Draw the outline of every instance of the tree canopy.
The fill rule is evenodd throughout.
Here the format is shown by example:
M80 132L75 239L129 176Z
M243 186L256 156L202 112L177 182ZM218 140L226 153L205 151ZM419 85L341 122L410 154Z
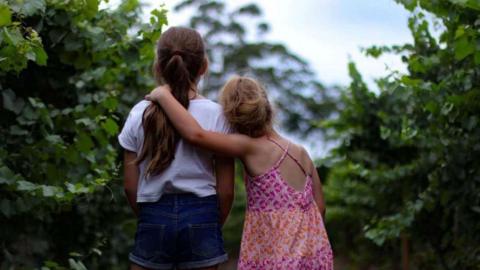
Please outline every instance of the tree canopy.
M74 269L82 269L81 260L88 260L91 268L113 268L109 266L125 260L128 246L131 242L133 225L124 200L118 174L119 153L116 141L120 120L140 94L153 87L150 69L154 53L154 45L166 21L165 10L153 10L149 24L139 21L140 7L136 0L124 1L118 8L99 10L99 0L58 1L54 0L22 1L0 1L0 89L2 98L0 140L0 221L2 228L0 235L1 246L0 259L2 269L44 267L55 270L65 264Z
M408 23L415 42L399 46L371 47L365 50L366 54L376 58L385 53L393 53L401 56L408 69L406 75L396 71L376 81L380 92L374 93L368 89L354 63L348 65L352 82L343 96L344 107L337 119L325 124L336 132L340 144L333 152L331 157L334 161L326 189L327 205L332 206L327 220L332 228L334 245L351 259L359 263L385 265L389 270L400 264L400 239L410 250L412 260L407 263L420 269L477 269L480 264L480 207L480 166L478 157L480 153L480 128L478 124L480 112L480 51L478 46L480 39L480 4L476 1L403 1L398 1L412 13ZM441 30L438 36L431 34L431 14Z

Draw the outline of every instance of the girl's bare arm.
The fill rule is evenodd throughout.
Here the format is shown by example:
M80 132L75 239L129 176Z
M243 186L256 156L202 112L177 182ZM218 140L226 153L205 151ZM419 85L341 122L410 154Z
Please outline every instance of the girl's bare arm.
M313 169L312 175L313 179L314 198L318 208L323 218L324 219L325 219L326 209L321 181L317 171L315 167Z
M219 201L220 223L222 225L224 224L230 212L233 203L234 197L234 190L235 170L234 159L232 158L220 156L215 156L215 165L216 187Z
M125 150L124 153L124 191L126 195L128 201L135 215L138 215L137 201L137 192L139 176L139 168L134 162L136 158L136 154L137 153Z
M306 169L308 173L310 173L312 178L313 184L314 199L317 206L321 214L323 219L325 219L326 210L326 206L325 204L323 190L321 180L314 164L307 151L303 148L302 149L302 154L303 158L305 158L308 165Z
M157 103L161 106L168 116L172 123L183 138L192 144L212 151L224 155L242 158L251 153L255 149L251 138L245 135L239 134L226 134L208 131L203 129L198 123L178 101L172 95L168 86L161 86L154 89L150 94L145 97L146 99Z

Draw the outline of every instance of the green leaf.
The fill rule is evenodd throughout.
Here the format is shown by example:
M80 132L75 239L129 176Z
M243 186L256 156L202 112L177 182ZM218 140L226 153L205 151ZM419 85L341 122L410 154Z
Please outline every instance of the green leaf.
M424 109L432 113L437 113L438 111L438 104L436 102L430 101L425 105Z
M465 29L463 25L461 26L459 26L456 31L455 34L455 39L457 39L461 37L465 34Z
M469 0L448 0L451 2L455 4L464 6L468 1Z
M81 118L74 121L76 122L74 123L78 124L82 124L86 126L87 127L91 128L95 128L96 126L96 124L92 119L88 118Z
M3 107L8 110L16 112L15 111L15 93L10 89L9 89L2 91Z
M34 183L22 180L21 180L17 182L17 189L21 191L32 191L36 189L37 189L37 185L34 184Z
M462 60L466 57L475 52L475 44L474 42L470 42L467 37L463 36L465 37L460 38L455 44L455 58L458 60Z
M472 9L474 9L478 11L480 11L480 1L476 0L468 0L467 4L465 5L468 7Z
M21 128L18 125L14 125L10 127L10 134L15 135L26 135L30 133L28 131Z
M36 56L34 51L33 50L29 50L25 55L27 59L31 61L35 61L36 60Z
M387 128L388 127L381 126L380 129L381 138L385 140L389 138L391 134L391 129Z
M11 16L12 14L9 7L4 3L0 3L0 27L8 25L11 23Z
M90 33L96 35L100 34L104 32L104 29L100 27L89 27L89 29L88 29ZM102 68L104 68L103 66Z
M477 125L479 121L478 122L478 117L476 116L470 116L470 118L466 121L465 126L466 129L470 131L472 131L476 126L477 128Z
M56 270L59 269L57 270L62 270L64 269L59 267L61 266L57 263L52 261L45 261L44 263L46 268L49 269L51 268Z
M472 211L473 211L479 214L480 214L480 206L473 206L471 207Z
M119 129L117 123L110 118L108 118L103 124L102 122L102 127L106 130L109 135L113 136L117 134Z
M126 0L121 4L120 9L124 12L129 12L133 11L137 8L139 7L139 1L137 0Z
M480 65L480 51L478 51L475 53L474 60L475 65Z
M441 110L441 114L446 115L448 115L454 107L454 104L449 102L447 102L442 106Z
M85 152L84 153L88 152L92 147L93 149L94 144L90 136L85 133L82 132L77 136L75 146L76 144L76 148L81 152Z
M49 143L54 144L62 144L63 142L62 138L58 135L54 135L50 134L52 135L47 135L45 138Z
M44 197L51 197L55 195L58 191L58 187L50 186L43 185L42 188L42 193Z
M410 10L408 11L413 11L417 5L417 1L419 0L395 0L395 1L404 5L406 9Z
M117 98L113 97L107 97L102 103L107 109L111 110L115 110L117 108L118 102Z
M72 268L74 270L87 270L87 269L84 264L80 261L78 261L78 262L71 258L69 259L68 260L70 268Z
M76 192L76 188L74 184L68 182L68 183L65 184L67 188L68 191L72 193L75 193Z
M18 1L11 1L14 3L11 7L14 12L19 13L28 17L31 16L41 13L45 12L46 5L45 0L30 0L20 1L16 0Z
M480 2L477 0L448 0L451 2L457 5L464 7L466 7L480 11Z
M30 103L34 108L38 108L41 109L45 108L45 105L40 99L36 98L29 97L28 99Z
M0 175L0 184L10 184L14 182L14 180L7 177L5 177L2 175Z
M85 14L86 14L88 18L92 18L97 14L100 0L85 0L86 4Z
M79 42L78 39L77 41L73 35L67 35L67 36L64 40L64 46L66 51L73 52L78 51L82 48L84 47L83 42Z
M4 216L8 218L9 217L14 213L14 208L13 210L12 205L10 201L6 199L3 199L0 203L0 211Z
M102 254L102 253L99 249L95 248L92 248L92 253L94 253L98 255L99 256L103 255Z
M35 60L38 65L43 65L43 66L47 64L47 61L48 57L45 51L42 47L38 47L36 46L32 48L35 54Z
M84 256L80 253L78 252L71 252L70 251L69 256L74 257L78 257L79 258Z
M15 178L16 178L15 174L8 168L4 166L0 167L0 184L10 184L15 182Z
M24 41L23 35L17 27L13 28L8 28L10 29L4 28L3 31L4 38L7 44L10 44L16 47L20 42Z

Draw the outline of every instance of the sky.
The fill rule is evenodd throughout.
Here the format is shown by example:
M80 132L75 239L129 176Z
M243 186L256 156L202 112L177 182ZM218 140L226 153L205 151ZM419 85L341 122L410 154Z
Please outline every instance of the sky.
M387 74L389 69L404 71L405 67L397 56L385 56L379 59L366 58L359 49L374 45L391 45L411 42L411 36L407 26L408 12L393 0L266 0L258 1L246 0L226 0L227 6L233 7L253 2L260 6L263 11L265 19L271 25L271 31L266 36L267 40L283 43L291 50L309 62L321 82L327 85L348 85L349 80L347 67L349 60L353 60L371 88L375 91L374 79ZM169 11L168 15L169 25L184 25L188 18L185 14L176 13L172 11L178 0L147 0L146 3L151 5L145 11L164 3Z

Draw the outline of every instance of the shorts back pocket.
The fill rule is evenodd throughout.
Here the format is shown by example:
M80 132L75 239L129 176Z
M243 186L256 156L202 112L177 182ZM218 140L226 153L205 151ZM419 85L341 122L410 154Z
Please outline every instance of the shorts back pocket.
M135 242L134 254L146 260L151 260L160 257L165 256L165 252L164 245L165 245L164 240L166 225L162 224L150 224L142 223L138 225L136 237Z
M201 257L210 258L216 255L221 255L223 252L222 241L220 241L220 232L218 228L218 223L210 223L206 224L189 224L189 234L190 242L192 253L196 255Z

